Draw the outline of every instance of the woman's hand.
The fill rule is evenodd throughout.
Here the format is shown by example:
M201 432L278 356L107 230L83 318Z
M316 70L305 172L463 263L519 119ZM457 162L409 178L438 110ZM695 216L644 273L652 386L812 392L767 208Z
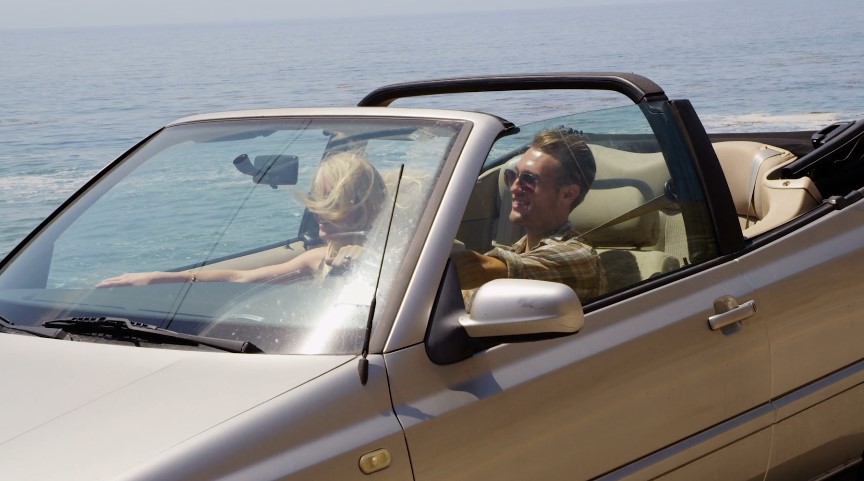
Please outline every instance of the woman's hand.
M331 272L338 273L343 272L349 268L362 255L364 248L359 245L348 245L340 248L339 249L334 257L325 259L325 263L333 268Z

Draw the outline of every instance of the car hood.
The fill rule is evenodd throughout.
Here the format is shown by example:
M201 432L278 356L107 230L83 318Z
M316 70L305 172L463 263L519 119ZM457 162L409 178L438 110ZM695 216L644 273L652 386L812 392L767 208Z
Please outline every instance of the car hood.
M237 354L165 349L154 349L108 344L54 340L0 333L0 384L3 393L0 414L0 463L5 478L18 480L77 479L92 481L121 473L162 452L235 416L332 370L356 356L300 356Z

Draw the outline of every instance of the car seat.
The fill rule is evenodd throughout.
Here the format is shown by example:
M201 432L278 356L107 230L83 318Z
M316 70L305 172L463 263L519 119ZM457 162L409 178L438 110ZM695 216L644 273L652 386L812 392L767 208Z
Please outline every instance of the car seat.
M814 183L807 177L792 179L781 179L780 174L783 166L796 159L795 154L781 148L751 141L726 141L713 143L713 146L725 176L739 219L743 234L747 237L752 237L774 228L818 206L822 198Z

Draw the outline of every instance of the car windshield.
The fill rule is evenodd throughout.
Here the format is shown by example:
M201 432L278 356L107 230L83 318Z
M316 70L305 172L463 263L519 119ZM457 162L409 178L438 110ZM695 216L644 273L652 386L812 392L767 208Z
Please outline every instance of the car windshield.
M444 161L456 151L456 137L468 122L447 120L343 118L260 118L200 121L167 127L134 149L75 200L5 266L0 276L0 317L17 326L38 326L57 319L112 317L191 335L250 342L267 353L296 354L360 353L373 304L380 313Z

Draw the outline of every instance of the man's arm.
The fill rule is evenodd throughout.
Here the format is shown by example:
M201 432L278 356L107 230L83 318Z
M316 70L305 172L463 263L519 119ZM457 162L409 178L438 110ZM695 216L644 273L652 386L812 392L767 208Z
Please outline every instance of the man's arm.
M461 288L464 290L477 288L493 279L504 278L508 278L508 269L506 264L498 258L488 256L468 250L453 252L450 257L454 262L456 266Z

